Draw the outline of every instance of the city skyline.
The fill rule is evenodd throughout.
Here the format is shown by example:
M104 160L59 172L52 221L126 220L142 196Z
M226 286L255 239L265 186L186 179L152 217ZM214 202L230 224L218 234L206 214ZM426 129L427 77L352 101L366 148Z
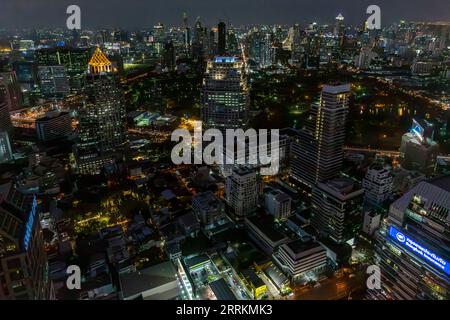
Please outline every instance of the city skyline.
M375 3L370 0L364 0L357 3L347 0L337 2L329 0L318 0L313 3L301 0L248 0L243 2L238 0L220 1L207 1L201 0L189 3L179 0L145 2L138 0L129 0L126 4L118 0L106 0L94 1L80 0L75 3L68 0L59 1L47 0L40 0L31 2L20 0L4 0L0 14L1 28L15 29L28 28L64 28L67 16L66 9L70 4L79 4L82 14L82 28L99 28L97 27L135 29L150 28L159 22L172 26L182 25L184 12L188 17L191 26L199 16L202 22L208 25L214 25L221 20L234 25L269 24L320 23L333 23L334 19L339 13L343 15L347 24L358 25L367 19L366 8L370 5L375 4L380 6L382 15L382 24L389 24L403 19L407 20L428 22L443 21L450 21L450 3L445 0L417 0L413 1L399 0L390 1L386 0L380 0Z
M450 23L448 6L437 0L413 1L416 6L405 6L406 1L380 1L381 25L376 5L371 16L365 12L370 1L328 1L250 0L244 3L200 0L186 4L178 0L162 2L81 1L81 28L79 32L65 28L67 1L11 1L0 3L0 239L0 300L172 300L164 313L211 315L220 311L207 306L221 299L222 314L263 314L277 304L299 305L305 300L450 300ZM447 22L413 22L419 17ZM76 7L72 26L79 26ZM9 23L20 29L2 29ZM252 309L249 300L260 301ZM195 299L202 307L190 306ZM47 26L25 29L34 24Z

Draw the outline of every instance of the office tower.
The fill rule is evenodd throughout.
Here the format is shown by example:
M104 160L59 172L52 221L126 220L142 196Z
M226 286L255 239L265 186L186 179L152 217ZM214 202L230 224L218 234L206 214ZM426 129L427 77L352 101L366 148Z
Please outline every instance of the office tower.
M370 290L369 294L375 299L426 300L432 299L441 300L450 300L450 249L448 245L450 241L449 232L450 206L450 177L449 175L421 182L393 203L390 208L387 223L383 225L377 234L377 241L375 249L375 263L381 268L381 284L382 290Z
M64 66L60 65L53 66L38 66L38 77L41 95L46 98L62 98L70 93L70 88L69 79L68 75Z
M350 84L333 84L324 86L321 95L319 103L312 105L309 118L304 128L299 133L292 145L291 175L293 179L309 189L317 182L334 178L340 171L343 159L343 147L345 139L345 128L349 102L350 90Z
M218 25L218 37L217 54L220 55L225 55L226 53L226 25L224 22L220 22Z
M192 57L194 61L203 61L204 58L206 54L209 54L209 52L208 29L203 27L199 19L197 19L195 24L193 37L192 44Z
M257 208L257 201L258 197L257 190L257 179L255 171L247 168L239 167L234 167L231 175L226 178L226 199L228 204L231 208L236 218L243 218L254 213Z
M183 23L184 27L183 38L185 51L188 56L190 56L191 52L191 29L189 26L187 13L183 13Z
M364 201L365 206L374 208L383 207L388 199L392 196L393 177L390 170L384 168L382 164L376 163L369 167L362 184L363 188L365 192Z
M345 30L344 17L340 13L335 19L335 23L333 31L333 35L338 38L339 44L339 46L342 46L344 43Z
M0 164L13 160L13 155L8 132L4 131L0 131Z
M65 47L58 46L53 48L48 48L36 50L35 55L35 61L38 66L53 66L60 65L64 66L69 78L69 82L72 92L78 92L81 90L87 68L90 55L89 49Z
M216 57L208 61L203 85L201 101L202 105L202 114L203 126L211 128L217 128L223 130L228 129L245 128L248 120L249 96L249 91L245 69L244 62L240 59L236 57Z
M403 135L400 150L400 163L402 167L408 170L415 170L427 175L431 174L433 172L435 165L437 156L439 152L439 144L434 139L434 134L435 130L434 125L425 120L419 120L413 119L413 123L409 132Z
M164 44L163 61L163 66L169 70L167 71L174 71L176 66L175 55L175 51L174 46L172 41L168 41Z
M161 23L159 23L153 27L153 38L154 42L161 43L163 43L165 39L165 28L163 24Z
M225 217L225 208L224 204L220 199L216 197L212 191L206 191L208 192L203 192L194 197L192 201L192 209L194 214L199 222L205 227L211 226L215 224L221 220Z
M342 244L353 240L360 230L363 218L362 213L363 197L364 191L357 182L349 178L342 177L318 183L313 187L312 194L312 209L311 224L317 231L321 237L328 238L337 244Z
M49 112L43 117L36 120L35 125L38 139L41 141L48 141L60 138L66 138L70 136L72 132L72 123L70 114L67 112L61 112L57 110Z
M2 102L1 97L0 100L0 131L4 131L9 133L10 135L12 132L13 128L10 115L9 108L8 104L6 102Z
M11 182L0 186L0 240L0 284L0 299L17 300L35 300L48 299L52 298L51 285L49 280L47 258L46 252L44 246L43 234L40 225L40 211L38 203L35 196L21 194Z
M296 66L301 66L303 62L304 52L304 48L302 45L302 38L303 32L301 29L300 25L297 24L292 27L291 31L292 33L291 38L292 36L291 51L291 63Z
M13 71L9 71L7 72L0 72L0 101L6 101L9 111L12 111L20 109L22 105L22 95L19 84L17 81L16 73Z
M286 220L290 216L291 212L291 197L282 191L277 189L271 189L266 192L264 198L266 211L276 219L279 220Z
M85 91L85 99L79 115L79 140L76 145L76 149L77 167L80 174L99 174L102 167L113 162L114 158L120 157L120 152L127 142L125 122L125 108L123 98L123 94L115 74L116 71L112 64L98 47L89 62L90 71L86 76Z

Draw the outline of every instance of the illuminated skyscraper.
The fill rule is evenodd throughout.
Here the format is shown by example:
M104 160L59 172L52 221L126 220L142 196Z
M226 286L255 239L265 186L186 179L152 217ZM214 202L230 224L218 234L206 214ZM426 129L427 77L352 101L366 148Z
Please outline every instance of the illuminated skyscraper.
M387 220L377 234L377 241L375 249L375 263L381 268L381 290L369 290L369 294L372 298L379 299L412 300L423 299L450 300L450 294L450 241L449 230L450 210L450 176L447 175L427 181L423 181L414 187L391 205Z
M43 234L40 227L39 210L39 205L35 196L23 194L17 190L13 184L10 182L0 186L0 240L0 284L0 300L42 300L52 298L51 283L50 285L46 250L45 252Z
M341 13L335 19L335 23L333 31L333 35L339 39L339 46L342 46L344 43L345 29L344 18Z
M298 137L292 146L291 174L293 179L310 188L317 182L334 178L339 172L341 168L343 159L343 147L345 139L345 129L350 93L350 84L324 85L319 103L312 105L309 118L305 127L299 133Z
M111 63L98 47L94 53L89 63L90 70L86 77L85 89L85 97L83 106L80 111L79 124L79 139L76 150L77 160L77 166L79 174L94 174L99 173L102 167L107 164L112 162L114 158L120 154L120 152L127 142L125 115L125 108L123 98L123 93L119 85L118 80L115 75L116 70Z
M222 130L229 129L243 128L247 125L249 102L249 92L244 63L242 60L236 57L217 57L207 62L207 67L203 83L202 98L202 114L203 126L211 128L217 128Z

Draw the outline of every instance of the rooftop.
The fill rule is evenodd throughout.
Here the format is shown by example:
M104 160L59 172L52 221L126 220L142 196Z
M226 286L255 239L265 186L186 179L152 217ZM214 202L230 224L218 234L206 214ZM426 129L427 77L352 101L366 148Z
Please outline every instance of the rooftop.
M173 265L169 260L156 265L137 271L130 273L126 273L120 274L120 281L123 295L125 298L132 297L141 293L167 284L177 280L176 271Z

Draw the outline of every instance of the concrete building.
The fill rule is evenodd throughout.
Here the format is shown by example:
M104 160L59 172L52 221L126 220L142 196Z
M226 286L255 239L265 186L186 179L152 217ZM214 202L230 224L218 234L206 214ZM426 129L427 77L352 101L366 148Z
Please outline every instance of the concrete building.
M327 253L325 248L319 243L312 241L304 242L300 240L296 240L285 244L281 245L277 253L274 254L275 260L282 270L288 274L291 278L295 280L309 272L321 273L327 264Z
M363 229L362 227L363 232L371 236L373 236L375 232L379 229L381 222L381 214L379 211L372 209L368 209L364 212Z
M323 182L319 182L313 189L312 202L312 211L311 224L318 232L321 237L328 238L337 244L342 244L353 240L360 230L362 219L362 208L364 191L357 182L349 178L337 178Z
M388 169L384 168L382 164L376 163L369 167L364 179L363 178L362 186L365 192L364 199L365 206L374 207L382 207L386 202L392 195L393 179L391 172Z
M312 105L309 118L304 128L300 130L296 141L292 144L291 177L298 182L310 190L317 182L334 178L339 172L341 168L343 159L343 148L345 137L345 129L350 92L350 84L331 84L323 87L319 103Z
M119 278L121 289L122 289L120 295L122 300L134 300L138 299L147 300L175 300L180 294L177 278L177 272L171 261L167 261L144 269L133 272L120 274Z
M286 220L290 216L291 212L291 203L292 199L287 194L280 190L271 189L265 193L264 200L265 198L265 205L266 211L276 219L279 220Z
M233 169L232 175L227 177L226 184L226 201L231 208L236 218L243 218L254 213L257 208L258 193L257 192L257 180L255 171L247 168L238 167Z
M194 214L199 222L204 226L213 225L225 217L225 208L224 204L220 199L216 197L212 191L208 191L199 194L193 198L192 203L192 209Z
M48 141L60 138L66 138L70 136L72 132L72 123L70 114L67 112L54 111L47 113L44 117L37 119L35 125L38 139L42 141Z

